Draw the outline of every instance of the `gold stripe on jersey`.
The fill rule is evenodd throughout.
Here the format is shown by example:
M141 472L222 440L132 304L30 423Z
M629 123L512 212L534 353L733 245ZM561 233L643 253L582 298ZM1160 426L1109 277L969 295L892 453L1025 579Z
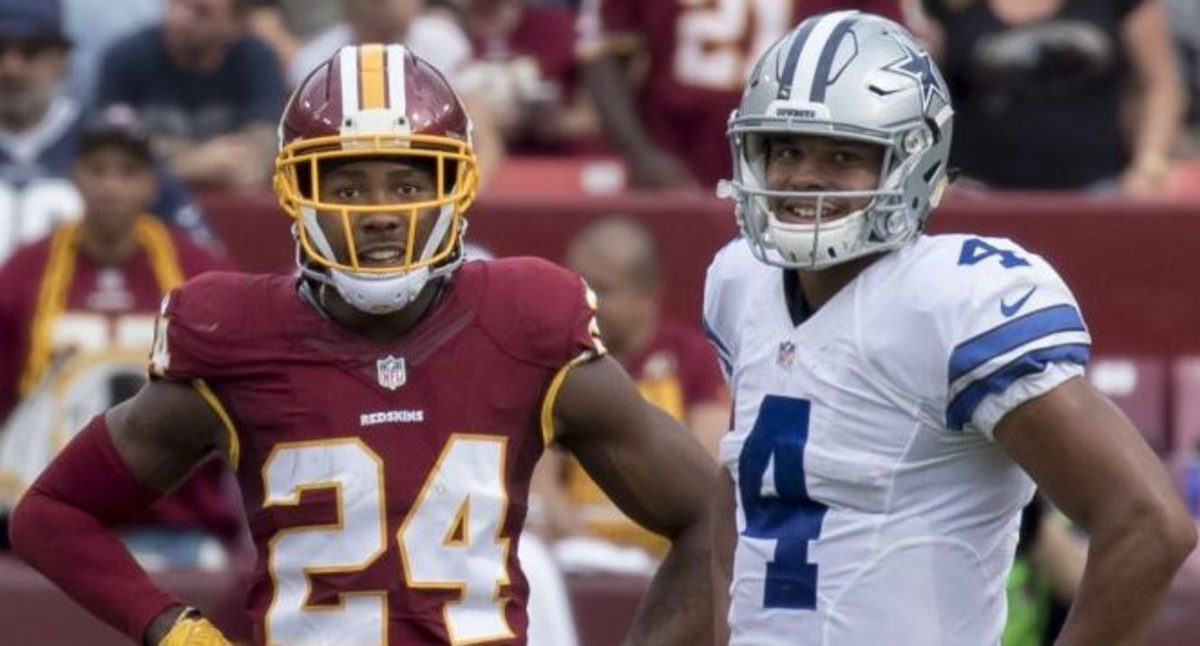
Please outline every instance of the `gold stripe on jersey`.
M236 429L226 409L219 399L203 379L196 379L191 382L195 389L220 419L225 429L227 441L226 459L231 468L236 471L240 457L240 443Z
M155 218L148 216L140 216L135 224L134 235L143 248L147 251L149 261L161 294L165 294L184 282L184 277L175 246L165 225Z
M360 91L360 110L387 108L387 90L385 56L385 49L383 45L377 44L366 44L359 47Z
M49 252L38 294L35 313L31 326L30 345L24 369L18 385L18 391L21 396L29 393L43 377L51 357L51 339L53 324L65 307L70 278L74 271L76 242L80 225L76 221L58 226L52 234Z
M53 332L55 323L65 310L74 273L81 234L81 222L72 222L58 226L52 234L49 252L38 294L34 318L31 324L30 347L18 388L20 394L25 395L36 387L49 369L53 353ZM140 214L134 224L134 237L145 252L160 291L163 295L183 282L183 273L174 244L165 226L152 216Z
M599 353L593 350L586 350L560 368L555 374L548 387L542 403L540 418L542 435L544 447L549 447L555 440L554 408L558 395L570 369L578 365L603 355L603 351Z

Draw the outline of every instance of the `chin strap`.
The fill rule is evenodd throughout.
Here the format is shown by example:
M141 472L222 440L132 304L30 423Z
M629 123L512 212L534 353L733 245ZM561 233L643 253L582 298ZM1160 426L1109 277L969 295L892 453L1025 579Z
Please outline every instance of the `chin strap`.
M451 252L451 256L436 267L424 266L394 274L377 274L329 268L315 268L306 258L299 239L299 227L305 227L309 239L321 253L332 259L335 255L316 220L316 210L305 206L301 211L303 220L293 224L292 233L296 243L296 262L303 275L317 283L333 286L347 303L359 310L374 315L387 314L402 309L415 300L430 280L449 274L462 262L462 236L466 230L466 221L461 223L462 228L456 243L459 247ZM430 258L441 244L454 221L454 204L441 205L437 221L419 255L420 260Z
M400 275L381 277L330 270L330 280L344 300L357 309L372 314L386 314L402 309L413 301L418 296L430 279L429 267L422 267Z

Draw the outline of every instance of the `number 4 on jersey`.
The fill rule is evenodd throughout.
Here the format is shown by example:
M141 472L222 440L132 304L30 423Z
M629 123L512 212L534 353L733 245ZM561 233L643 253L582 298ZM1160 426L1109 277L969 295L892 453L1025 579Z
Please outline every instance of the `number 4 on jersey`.
M1022 266L1029 266L1029 262L1011 250L998 248L979 238L972 238L965 241L960 252L958 266L972 266L993 256L998 256L1003 267L1007 269Z
M809 542L819 537L827 507L810 499L806 488L803 457L809 430L810 402L804 399L770 395L763 399L758 417L743 447L738 465L738 488L745 516L744 536L776 540L773 560L766 565L764 605L768 608L815 609L819 567L808 560Z

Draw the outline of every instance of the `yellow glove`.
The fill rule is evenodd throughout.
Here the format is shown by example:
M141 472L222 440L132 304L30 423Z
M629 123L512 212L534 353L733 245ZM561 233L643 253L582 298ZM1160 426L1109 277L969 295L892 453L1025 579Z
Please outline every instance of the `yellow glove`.
M224 636L216 626L203 616L185 611L175 622L169 631L160 641L158 646L234 646L231 642Z

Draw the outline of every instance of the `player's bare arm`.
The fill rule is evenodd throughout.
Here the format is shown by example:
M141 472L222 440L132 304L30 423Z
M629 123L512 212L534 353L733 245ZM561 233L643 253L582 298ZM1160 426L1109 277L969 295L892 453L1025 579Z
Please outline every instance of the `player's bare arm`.
M145 485L166 493L179 485L198 464L215 453L228 453L228 439L221 421L215 412L192 385L157 379L150 381L135 397L107 411L108 428L117 449L134 475Z
M633 644L700 644L711 640L709 500L716 487L714 463L685 428L669 416L643 400L630 379L613 358L602 357L573 368L567 375L554 409L557 436L620 509L639 524L672 539L673 546L644 599L626 642Z
M696 186L695 180L681 161L655 145L646 133L620 63L613 56L600 55L583 65L583 78L593 98L607 134L629 161L632 168L631 180L635 185L656 188Z
M108 428L116 447L132 473L143 483L159 491L169 492L182 483L196 466L215 453L228 455L228 437L218 416L193 386L164 380L152 380L135 397L107 412ZM183 609L179 606L171 606L153 620L146 632L145 644L159 644Z
M737 514L735 485L731 474L727 469L721 468L718 477L718 490L713 499L712 526L712 580L714 644L729 644L730 632L728 621L730 583L732 579L734 556L738 539L736 520Z
M995 434L999 443L1032 477L1056 505L1090 534L1089 554L1081 585L1058 643L1062 646L1103 643L1115 646L1141 644L1174 574L1196 543L1196 531L1163 468L1131 422L1114 405L1082 379L1076 378L1014 409L998 423Z
M148 507L158 497L182 483L194 467L215 452L227 450L227 441L221 420L191 385L156 380L149 383L138 395L93 421L50 465L13 513L12 530L16 550L88 609L130 635L146 627L141 636L145 644L158 644L174 628L196 628L219 638L216 628L201 618L189 619L190 626L176 625L184 609L159 590L132 559L108 527ZM133 590L157 599L151 614L130 613L123 607L130 602L121 596ZM122 591L108 589L103 583L116 579L125 580L131 589ZM49 545L38 537L57 534L74 536ZM105 449L105 436L112 441L107 450L112 460L96 459Z

